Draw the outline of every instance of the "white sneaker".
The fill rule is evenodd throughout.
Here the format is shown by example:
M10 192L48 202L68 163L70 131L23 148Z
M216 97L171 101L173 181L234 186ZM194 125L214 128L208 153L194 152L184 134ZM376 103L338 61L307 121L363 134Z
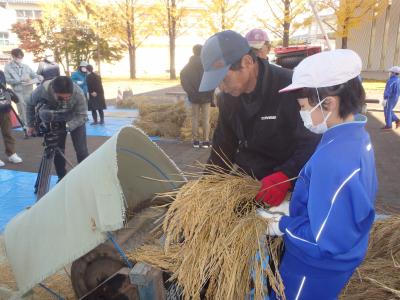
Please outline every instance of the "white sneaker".
M0 167L6 166L5 165L5 164L1 159L0 161Z
M9 161L15 164L22 163L23 160L15 153L10 156L8 158Z

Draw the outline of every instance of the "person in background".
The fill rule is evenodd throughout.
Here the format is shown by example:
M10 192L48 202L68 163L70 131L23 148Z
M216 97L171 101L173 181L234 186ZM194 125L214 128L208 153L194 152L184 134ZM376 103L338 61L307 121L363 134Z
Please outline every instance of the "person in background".
M29 99L33 90L33 85L42 81L43 77L37 74L26 64L22 63L24 55L23 51L18 48L11 50L12 61L6 64L4 71L7 84L9 84L14 92L18 96L19 100L17 106L19 115L24 124L26 124L26 103Z
M54 57L51 51L49 50L45 50L43 62L42 60L38 65L37 74L42 76L44 81L50 80L58 76L60 76L60 69L58 64L54 61Z
M12 123L10 117L10 109L5 106L0 105L0 127L3 138L3 142L5 147L5 152L8 158L9 162L17 164L18 163L22 163L22 159L17 155L15 148L15 140L12 135ZM3 90L6 86L6 82L4 72L0 69L0 82L2 86L0 86L0 95L7 91ZM0 159L0 167L5 166L5 163Z
M204 72L200 57L202 45L195 45L193 48L193 56L190 57L189 61L182 70L180 74L180 78L182 87L187 94L192 110L192 129L193 147L196 148L202 147L203 148L209 148L210 146L209 138L210 130L210 106L213 99L214 89L204 92L199 92L200 83ZM200 113L201 115L201 122L203 131L202 142L199 138L199 132Z
M200 91L214 90L218 84L222 92L221 98L218 104L219 110L218 122L213 138L213 149L208 160L208 165L213 165L228 172L233 168L238 167L249 175L254 177L261 181L261 187L256 199L272 206L280 205L292 187L292 182L314 151L320 139L319 135L311 133L305 128L298 112L300 108L293 95L278 94L278 91L291 82L292 74L290 70L270 64L267 60L257 57L245 38L233 31L228 30L216 34L208 39L203 47L201 58L204 69L204 73L200 86Z
M340 49L318 53L306 58L296 67L291 84L280 91L294 93L301 108L300 115L306 128L313 132L323 133L321 141L315 152L301 170L289 203L285 202L279 206L265 210L261 208L257 209L257 215L268 220L266 235L284 237L285 251L279 266L279 270L285 287L285 295L287 300L336 299L366 255L370 230L375 218L375 198L377 190L377 179L374 152L369 135L365 128L367 121L367 117L358 113L365 100L365 92L357 76L361 73L362 64L361 59L353 50ZM278 299L273 291L270 300Z
M87 78L87 69L88 63L84 61L82 61L79 66L78 70L73 72L72 71L71 77L72 81L78 85L81 88L86 99L88 99L88 95Z
M57 144L64 154L67 135L69 132L75 150L78 163L84 160L88 155L87 141L86 137L87 103L82 91L77 85L72 82L71 78L64 76L59 76L51 80L45 82L37 87L32 94L27 104L27 121L29 135L35 134L35 118L38 113L39 117L41 111L50 110L60 110L60 108L68 113L69 117L65 124L65 128L57 134L58 141ZM54 163L59 182L66 174L66 163L62 155L56 153L54 159Z
M104 124L104 112L102 111L106 109L106 104L104 95L104 91L101 78L100 76L93 72L93 66L89 64L87 67L87 81L88 91L89 95L88 108L92 113L93 121L90 125L94 125L98 124L97 112L98 111L100 119L99 124Z
M385 126L381 128L384 131L392 131L392 124L394 121L396 129L400 127L400 122L399 118L395 115L394 110L399 98L400 94L400 80L399 76L400 72L400 66L394 66L389 69L390 77L386 84L384 92L384 106Z
M259 58L268 60L268 55L271 49L271 46L269 38L266 32L260 29L253 29L247 33L245 37L248 42L250 46L254 51Z

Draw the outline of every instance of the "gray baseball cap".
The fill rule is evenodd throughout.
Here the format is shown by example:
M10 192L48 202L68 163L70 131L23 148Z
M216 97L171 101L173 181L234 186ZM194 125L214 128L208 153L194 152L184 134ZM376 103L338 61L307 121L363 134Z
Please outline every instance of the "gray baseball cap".
M224 78L232 64L236 63L238 61L246 54L250 52L250 47L246 39L238 33L230 30L217 33L209 38L205 43L202 49L201 55L201 59L204 70L204 73L198 90L201 92L214 90Z

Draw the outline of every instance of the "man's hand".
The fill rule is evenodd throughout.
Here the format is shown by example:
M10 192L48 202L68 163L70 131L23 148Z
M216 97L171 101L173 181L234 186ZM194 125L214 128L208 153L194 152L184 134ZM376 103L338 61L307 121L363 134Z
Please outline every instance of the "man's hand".
M284 234L284 233L280 231L279 226L279 222L282 217L282 215L283 214L270 212L270 211L259 208L259 209L256 210L256 215L261 218L267 221L268 225L267 226L266 234L272 236L280 236Z
M92 92L91 95L91 96L96 97L97 95L97 93L96 92Z
M35 136L37 133L35 128L33 127L27 127L27 132L28 136Z
M291 187L291 183L288 178L283 172L279 171L263 178L261 181L261 187L256 197L256 201L260 201L265 203L271 206L276 206L280 205L285 198L288 191Z

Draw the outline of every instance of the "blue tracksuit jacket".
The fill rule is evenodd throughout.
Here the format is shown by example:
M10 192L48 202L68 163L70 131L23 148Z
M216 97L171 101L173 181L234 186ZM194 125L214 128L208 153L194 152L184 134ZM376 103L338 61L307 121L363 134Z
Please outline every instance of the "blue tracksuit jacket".
M388 102L393 102L397 103L398 99L400 95L400 77L399 77L396 75L392 75L387 82L385 87L384 94L384 99L388 100Z
M394 111L393 111L398 101L400 94L400 79L397 75L392 75L387 82L385 88L384 93L384 97L387 101L387 102L384 108L384 111L386 126L387 127L391 128L393 122L398 122L399 118L395 115Z
M80 71L80 70L76 70L78 71L73 72L71 76L72 81L76 83L81 88L84 93L84 94L86 97L88 92L87 81L87 74Z
M282 216L279 226L284 235L286 251L281 266L288 299L316 299L322 295L324 299L334 299L346 283L354 270L362 261L367 251L369 231L374 220L374 201L377 189L377 183L374 154L369 135L364 128L367 120L365 116L357 115L354 122L350 122L332 127L324 134L316 151L301 171L295 186L290 203L290 216ZM309 294L305 293L300 298L301 290L308 291ZM289 275L285 283L285 274Z

